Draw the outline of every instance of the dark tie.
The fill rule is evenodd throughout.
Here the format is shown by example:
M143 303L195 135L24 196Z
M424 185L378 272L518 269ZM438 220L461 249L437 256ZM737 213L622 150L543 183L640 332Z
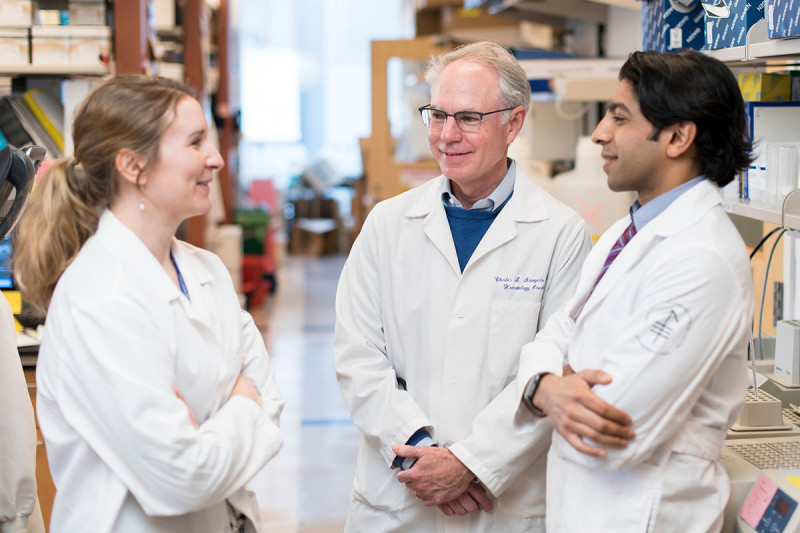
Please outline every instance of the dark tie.
M593 292L594 290L610 266L622 250L636 233L636 228L633 221L630 224L621 235L611 249L607 257L599 275L592 289Z

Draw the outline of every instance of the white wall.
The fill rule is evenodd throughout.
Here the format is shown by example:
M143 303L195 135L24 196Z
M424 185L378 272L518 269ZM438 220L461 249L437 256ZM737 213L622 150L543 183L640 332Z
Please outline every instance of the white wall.
M641 50L642 46L641 13L640 9L634 9L622 7L611 6L609 9L609 18L606 28L606 53L607 57L625 57L632 52L637 50Z

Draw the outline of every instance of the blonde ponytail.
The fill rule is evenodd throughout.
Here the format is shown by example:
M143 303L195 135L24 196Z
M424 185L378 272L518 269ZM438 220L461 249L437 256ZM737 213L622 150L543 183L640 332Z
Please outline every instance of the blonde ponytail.
M22 293L25 301L45 313L56 284L62 273L75 257L83 244L96 230L98 219L97 211L70 188L68 173L73 165L69 159L61 159L48 169L44 178L35 185L30 195L26 209L15 230L14 239L14 269L15 281Z

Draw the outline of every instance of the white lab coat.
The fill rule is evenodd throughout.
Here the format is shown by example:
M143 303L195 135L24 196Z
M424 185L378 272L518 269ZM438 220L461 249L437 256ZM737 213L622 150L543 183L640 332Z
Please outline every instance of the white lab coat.
M36 468L36 432L33 410L17 348L13 314L8 301L0 295L0 532L5 533L44 533L44 526L38 504L35 472Z
M626 216L604 234L586 261L576 295L564 310L551 318L534 342L524 348L517 391L532 374L546 370L559 374L565 354L573 370L602 369L613 377L612 384L593 388L601 398L631 414L637 435L624 450L608 450L608 458L596 458L576 452L558 433L554 435L548 463L547 510L548 533L582 532L719 532L730 483L718 459L727 428L736 420L744 399L746 353L753 308L752 282L747 252L738 233L721 206L717 187L706 179L685 192L630 240L587 300L611 246L631 220Z
M545 456L552 428L546 421L515 428L512 423L516 399L507 386L516 376L521 346L532 340L539 325L571 298L583 259L591 246L583 221L574 212L545 193L517 168L514 193L476 248L462 275L441 197L443 175L418 188L377 204L367 219L341 274L336 303L335 351L337 378L354 422L362 432L347 528L347 532L396 531L421 533L438 531L513 532L543 530ZM440 445L446 445L474 473L497 501L493 511L448 518L435 507L425 507L394 477L392 444L403 443L420 427L428 428ZM407 391L398 388L398 376L406 381Z
M147 247L109 211L104 211L96 234L88 240L60 279L49 308L45 332L37 364L37 411L57 492L51 522L51 533L85 531L104 532L223 532L228 526L225 499L257 525L247 531L258 531L258 504L245 485L283 445L278 423L283 401L275 383L262 337L249 314L241 310L229 274L217 256L174 239L172 249L192 299L187 301ZM240 372L253 379L262 396L263 408L241 396L227 399ZM173 386L181 392L197 418L199 429L192 426L186 405L173 391Z

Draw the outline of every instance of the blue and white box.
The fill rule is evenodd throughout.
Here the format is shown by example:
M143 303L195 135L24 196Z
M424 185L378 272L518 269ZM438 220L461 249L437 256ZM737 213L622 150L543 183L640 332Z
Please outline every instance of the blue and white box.
M773 39L800 36L800 0L766 0L767 13L766 15L768 26L768 36Z
M642 20L643 50L655 50L661 52L672 52L687 48L698 50L702 49L705 41L703 32L704 12L698 1L688 0L648 0L642 4Z
M742 46L746 44L747 31L759 20L765 18L765 7L764 0L715 0L702 3L705 13L705 36L707 49L718 49Z

